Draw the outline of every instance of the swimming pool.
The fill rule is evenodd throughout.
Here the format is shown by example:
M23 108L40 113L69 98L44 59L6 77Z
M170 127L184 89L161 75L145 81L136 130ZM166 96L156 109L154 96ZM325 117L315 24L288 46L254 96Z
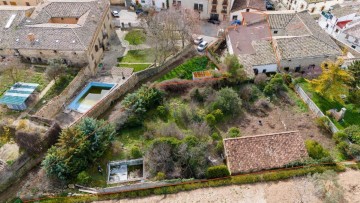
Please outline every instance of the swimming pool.
M99 101L107 95L115 86L115 84L107 83L94 82L90 82L80 93L71 103L68 107L70 109L83 113L87 112L90 109Z

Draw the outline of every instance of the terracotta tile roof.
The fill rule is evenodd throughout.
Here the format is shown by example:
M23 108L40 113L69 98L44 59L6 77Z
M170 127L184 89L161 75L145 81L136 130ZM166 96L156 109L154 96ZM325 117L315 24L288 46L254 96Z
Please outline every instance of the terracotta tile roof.
M282 167L287 164L294 161L300 160L308 156L307 152L305 148L304 141L298 131L288 131L290 132L285 132L252 136L248 136L237 138L232 138L224 139L224 145L227 162L231 174L235 174L245 172L257 171L265 169L278 168Z
M231 13L232 12L248 8L250 8L264 11L266 10L265 1L263 0L235 0L231 9Z

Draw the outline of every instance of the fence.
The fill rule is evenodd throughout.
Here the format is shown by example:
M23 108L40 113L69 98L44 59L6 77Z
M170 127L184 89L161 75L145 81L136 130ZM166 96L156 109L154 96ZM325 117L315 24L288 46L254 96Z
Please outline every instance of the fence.
M299 85L295 85L295 90L298 94L308 106L312 112L314 112L317 116L318 117L324 117L328 118L330 130L333 132L331 133L335 133L339 131L338 129L332 121L322 112L319 108L311 99L306 93Z
M191 44L184 49L180 52L165 61L163 65L156 67L151 67L142 71L137 72L130 76L127 81L122 84L118 86L113 90L106 96L100 100L97 104L88 111L82 115L79 119L73 122L70 126L72 126L77 123L81 121L82 118L90 117L95 118L99 116L109 109L113 102L128 92L141 82L146 82L146 80L160 73L165 70L166 70L173 66L171 65L188 54L193 52L193 48Z

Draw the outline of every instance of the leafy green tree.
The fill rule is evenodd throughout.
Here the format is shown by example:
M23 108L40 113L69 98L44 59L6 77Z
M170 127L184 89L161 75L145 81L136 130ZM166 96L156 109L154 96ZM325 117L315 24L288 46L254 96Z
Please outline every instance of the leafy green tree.
M215 118L217 122L219 122L223 119L224 115L222 111L220 109L216 109L210 114L214 115Z
M242 80L246 78L246 75L244 70L243 69L243 65L241 64L240 63L237 56L235 55L230 55L228 54L225 58L224 63L227 67L229 74L230 72L231 77L235 79L239 79Z
M287 90L286 89L286 87L285 87L283 78L281 74L277 74L271 78L269 82L268 82L264 88L264 93L269 96L279 93L281 91Z
M340 65L343 61L339 60L335 62L325 62L321 65L322 73L318 78L313 80L309 81L315 91L321 95L325 98L331 101L336 101L342 104L344 104L342 97L344 95L348 96L350 87L349 85L354 79L348 71L341 69Z
M320 159L330 157L330 155L329 151L323 148L322 145L317 142L313 140L306 140L305 143L305 145L309 155L311 158L319 160Z
M215 100L213 104L212 105L213 109L219 109L225 114L230 115L234 115L240 112L241 110L242 101L241 100L236 92L231 88L225 87L227 88L223 88L217 92Z
M221 140L222 137L216 132L214 132L211 136L214 141Z
M115 131L114 127L103 120L98 120L90 118L84 118L78 125L63 130L61 133L57 143L49 149L45 158L42 164L48 174L57 177L62 180L67 180L75 177L80 172L84 170L97 159L102 156L105 151L109 146L114 137Z
M358 86L360 86L360 60L358 60L354 61L350 66L348 66L349 73L350 72L354 79L353 85L355 88L356 84Z

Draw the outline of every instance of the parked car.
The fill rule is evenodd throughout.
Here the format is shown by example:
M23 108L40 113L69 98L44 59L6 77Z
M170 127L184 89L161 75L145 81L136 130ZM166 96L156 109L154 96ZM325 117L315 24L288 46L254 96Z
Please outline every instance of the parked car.
M266 1L266 9L269 10L275 10L274 5L274 4L269 1Z
M120 17L119 13L121 13L119 11L115 10L111 12L114 17Z
M203 41L198 45L197 50L200 52L204 51L208 45L208 43L209 42Z
M220 21L218 20L213 19L209 19L208 22L214 24L220 24Z
M198 37L194 40L194 42L197 46L199 44L203 41L203 37L200 36Z
M144 12L144 10L142 9L136 9L135 13L138 15Z

